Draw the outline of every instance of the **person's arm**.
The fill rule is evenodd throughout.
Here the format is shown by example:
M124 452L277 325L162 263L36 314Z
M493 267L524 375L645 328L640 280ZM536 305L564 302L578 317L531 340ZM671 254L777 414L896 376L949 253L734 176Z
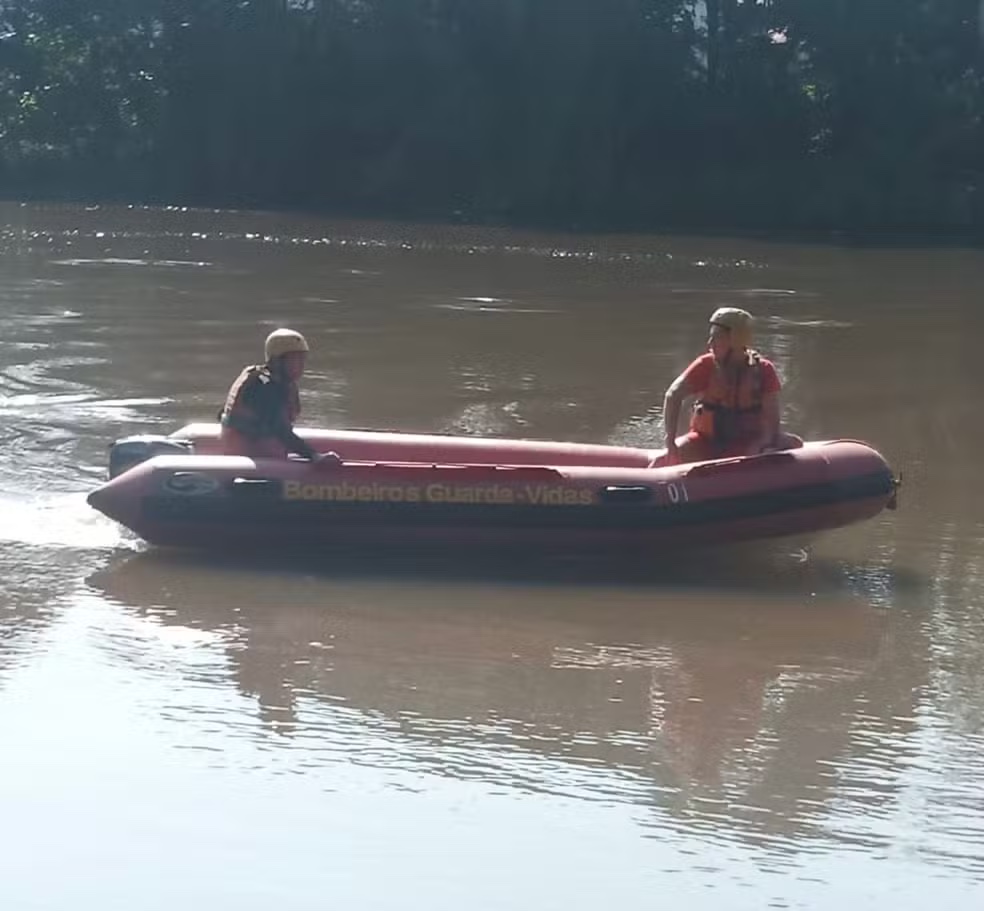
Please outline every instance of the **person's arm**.
M751 451L755 453L771 448L776 444L779 435L781 411L780 398L781 383L774 366L771 362L763 363L761 432Z
M289 452L295 453L311 461L317 461L319 454L307 442L297 435L287 423L284 421L278 426L276 434L278 440L286 447Z
M664 398L664 430L666 439L667 457L670 463L674 462L678 456L677 433L681 410L685 401L706 387L710 372L713 368L713 360L709 354L698 356L671 384Z
M297 434L286 417L286 410L279 405L275 413L276 419L274 426L277 439L284 445L286 449L321 467L331 467L341 465L342 461L336 452L319 453Z
M779 434L780 422L780 397L778 392L771 392L764 395L762 401L762 431L752 450L753 453L760 452L774 446Z
M257 416L262 427L267 428L270 434L283 444L289 453L296 453L309 460L316 460L318 455L310 445L296 434L286 418L283 397L283 386L277 383L256 380L243 390L244 402Z
M343 461L339 455L333 451L322 453L316 451L292 430L288 428L286 435L282 440L289 451L297 453L319 468L331 468L343 465Z
M687 394L686 389L686 374L681 374L672 383L665 394L663 411L665 440L666 444L667 456L671 461L677 459L678 451L676 442L677 430L682 406Z

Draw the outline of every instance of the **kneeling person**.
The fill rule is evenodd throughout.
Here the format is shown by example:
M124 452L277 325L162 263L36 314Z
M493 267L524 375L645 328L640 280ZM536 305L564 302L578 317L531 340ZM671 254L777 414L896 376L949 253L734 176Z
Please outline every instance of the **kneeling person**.
M291 329L277 329L268 336L265 343L265 363L245 367L229 390L225 404L219 415L223 452L228 455L242 455L254 458L287 458L290 453L296 453L309 460L326 465L337 464L340 460L335 453L320 455L305 441L296 434L293 428L300 411L299 381L303 375L309 346L303 335Z
M670 386L664 399L664 421L667 444L667 453L652 464L674 464L756 454L769 450L795 448L802 445L800 437L780 431L780 380L773 364L752 348L752 316L744 310L727 307L716 310L711 316L707 352L694 360ZM688 433L677 439L676 431L683 402L687 397L696 397Z

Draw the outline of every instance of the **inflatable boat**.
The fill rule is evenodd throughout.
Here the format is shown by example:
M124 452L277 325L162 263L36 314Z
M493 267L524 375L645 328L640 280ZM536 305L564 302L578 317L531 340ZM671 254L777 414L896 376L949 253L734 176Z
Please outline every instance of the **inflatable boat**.
M668 548L713 545L815 533L866 520L895 505L897 482L886 460L867 443L849 440L808 442L800 449L683 465L648 468L658 452L634 447L370 431L298 429L317 452L338 452L342 463L325 466L298 459L255 459L220 454L218 424L191 424L166 437L144 436L119 440L110 447L110 479L89 494L88 504L154 545L187 548L306 545L415 548L424 547L633 554Z

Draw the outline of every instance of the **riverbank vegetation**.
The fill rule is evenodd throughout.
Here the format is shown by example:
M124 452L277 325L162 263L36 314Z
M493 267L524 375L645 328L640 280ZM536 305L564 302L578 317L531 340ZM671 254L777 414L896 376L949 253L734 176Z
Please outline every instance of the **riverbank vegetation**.
M86 198L223 206L296 207L339 213L618 228L860 229L977 230L984 229L984 53L977 0L430 0L0 0L0 193L9 198Z

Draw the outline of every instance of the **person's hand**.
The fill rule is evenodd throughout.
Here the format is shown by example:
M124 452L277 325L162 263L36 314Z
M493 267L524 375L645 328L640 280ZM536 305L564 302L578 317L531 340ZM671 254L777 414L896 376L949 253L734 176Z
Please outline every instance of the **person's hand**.
M318 470L329 470L340 467L344 464L343 461L337 453L333 452L329 452L316 455L312 460L312 467Z
M647 468L665 467L677 464L679 457L678 448L675 441L670 445L665 451L654 456L648 464Z

